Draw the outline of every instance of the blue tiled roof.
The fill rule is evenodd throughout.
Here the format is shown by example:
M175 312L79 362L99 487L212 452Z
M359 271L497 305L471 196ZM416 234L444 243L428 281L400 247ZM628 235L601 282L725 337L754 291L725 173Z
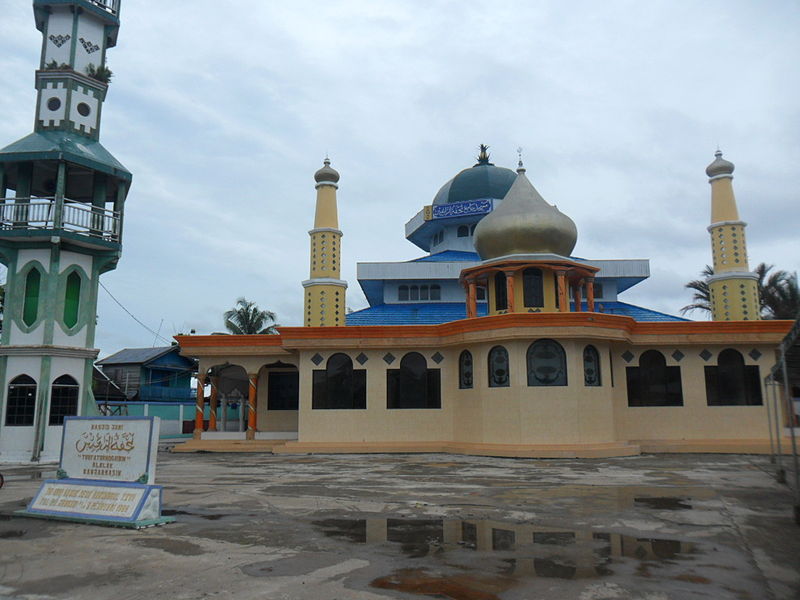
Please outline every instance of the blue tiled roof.
M438 302L436 303L419 303L385 304L368 308L348 314L346 322L347 325L424 325L445 323L466 318L466 303L454 303ZM487 307L485 303L478 303L478 316L485 316L487 312Z
M473 252L448 250L426 256L410 261L408 262L478 262L481 260L478 254Z
M385 304L368 308L348 314L346 324L354 326L387 325L429 325L449 322L466 318L466 305L462 303L452 303L439 302L435 303L419 303ZM685 319L634 305L616 301L604 302L600 301L595 304L598 312L631 317L637 321L687 321ZM488 306L484 303L478 303L478 316L486 316Z

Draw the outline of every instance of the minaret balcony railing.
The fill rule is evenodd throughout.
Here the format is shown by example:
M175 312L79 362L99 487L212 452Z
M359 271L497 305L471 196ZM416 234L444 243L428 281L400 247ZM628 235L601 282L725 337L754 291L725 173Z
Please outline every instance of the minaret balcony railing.
M33 197L35 198L11 198L0 200L0 230L62 230L91 236L113 242L120 242L120 216L119 212L95 206L91 204L64 199L60 216L59 213L59 202L54 198Z
M93 4L114 15L118 14L119 2L121 0L88 0Z

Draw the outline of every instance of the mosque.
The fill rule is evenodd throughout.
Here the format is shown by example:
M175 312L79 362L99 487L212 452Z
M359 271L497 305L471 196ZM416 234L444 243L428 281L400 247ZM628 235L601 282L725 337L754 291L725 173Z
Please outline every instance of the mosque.
M316 210L310 236L310 275L304 282L304 327L281 327L277 335L177 336L184 355L200 361L194 437L175 450L306 452L449 452L500 456L597 457L673 451L766 452L770 439L763 377L770 373L775 349L792 323L760 320L757 276L749 271L743 222L739 216L732 186L734 165L718 154L706 170L711 186L711 242L715 275L709 280L713 321L687 321L621 301L620 295L649 276L647 260L593 260L572 256L578 234L575 222L541 197L519 163L517 171L493 165L484 146L476 163L452 177L406 225L404 234L426 255L405 263L359 263L358 280L370 307L346 315L347 282L341 280L342 236L337 213L338 173L327 160L315 174ZM91 388L99 277L116 267L121 254L125 208L132 175L99 141L102 109L109 86L105 52L116 45L121 0L33 0L35 23L42 36L41 57L34 76L37 93L34 132L0 150L0 261L7 267L6 302L0 345L0 460L51 460L58 456L64 417L97 413ZM232 403L247 405L246 427L224 418Z
M711 242L716 275L710 280L713 322L694 322L626 303L618 296L650 275L647 260L590 260L572 256L578 234L575 222L541 197L520 162L516 171L493 165L483 145L476 163L451 178L405 226L406 238L428 254L400 263L358 263L357 276L370 307L346 315L346 282L340 279L342 252L336 200L340 176L327 159L315 174L316 210L310 237L310 277L303 282L305 327L280 327L278 335L240 336L178 336L184 355L198 359L200 375L210 386L210 420L204 421L205 393L200 385L194 438L175 451L368 452L439 452L528 457L596 457L634 455L643 452L768 452L769 431L762 377L769 372L775 349L791 323L760 320L756 275L749 271L743 222L739 217L732 184L734 166L718 152L706 171L711 187ZM247 431L221 431L218 415L230 397L248 399Z

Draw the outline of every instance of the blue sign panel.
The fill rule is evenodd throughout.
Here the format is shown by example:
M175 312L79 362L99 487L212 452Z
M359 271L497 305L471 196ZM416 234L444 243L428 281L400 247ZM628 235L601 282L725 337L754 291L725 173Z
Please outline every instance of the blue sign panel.
M437 205L433 205L432 219L436 219L449 218L472 215L487 214L491 212L493 208L493 200L489 198L485 199L481 199Z

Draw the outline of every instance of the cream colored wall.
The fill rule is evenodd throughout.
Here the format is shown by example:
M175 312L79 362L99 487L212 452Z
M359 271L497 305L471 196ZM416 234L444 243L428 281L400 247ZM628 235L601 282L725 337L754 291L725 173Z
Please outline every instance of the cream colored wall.
M668 366L680 366L684 406L680 407L627 407L627 396L626 373L624 367L617 378L619 393L616 398L621 437L628 440L685 440L724 439L769 439L766 401L767 395L762 382L762 398L766 404L759 406L708 406L706 400L704 366L716 366L718 353L726 348L733 347L741 352L747 365L758 365L761 379L768 374L773 362L774 346L757 345L737 346L712 344L703 346L667 347L652 346L630 349L636 357L624 366L638 366L640 353L652 348L660 350L665 357ZM753 360L748 354L754 347L763 354L758 361ZM704 348L714 355L706 362L698 355ZM671 355L678 348L685 356L679 363Z
M310 360L317 351L305 351L300 353L300 397L299 442L345 442L438 441L452 439L452 405L442 393L442 409L386 409L386 370L399 368L400 360L406 352L417 351L427 358L428 368L441 368L442 391L447 387L445 383L453 380L452 370L458 366L446 359L439 366L430 358L438 349L391 348L390 352L397 358L391 365L387 365L382 358L390 349L372 350L344 350L353 361L354 369L366 368L367 372L367 409L324 409L312 410L312 370L324 369L327 360L335 351L318 351L326 359L316 367ZM355 359L362 351L369 358L362 368Z
M758 290L756 280L743 278L732 278L730 279L714 280L709 284L710 296L712 307L713 320L722 321L755 320L760 319L759 308Z
M276 372L291 372L295 369L285 368L264 368L259 373L257 388L257 431L275 432L298 431L298 415L299 411L279 410L268 410L268 379L269 373Z
M475 344L469 348L473 355L474 373L474 390L457 390L457 382L447 393L456 395L455 441L497 444L550 444L611 442L615 440L612 404L612 392L609 384L610 374L605 343L593 343L601 357L601 387L584 386L582 351L588 342L584 340L559 340L567 355L567 386L528 386L526 357L528 348L538 338L493 343ZM503 345L509 353L510 369L510 387L488 387L488 353L496 345ZM456 361L461 349L455 355Z

